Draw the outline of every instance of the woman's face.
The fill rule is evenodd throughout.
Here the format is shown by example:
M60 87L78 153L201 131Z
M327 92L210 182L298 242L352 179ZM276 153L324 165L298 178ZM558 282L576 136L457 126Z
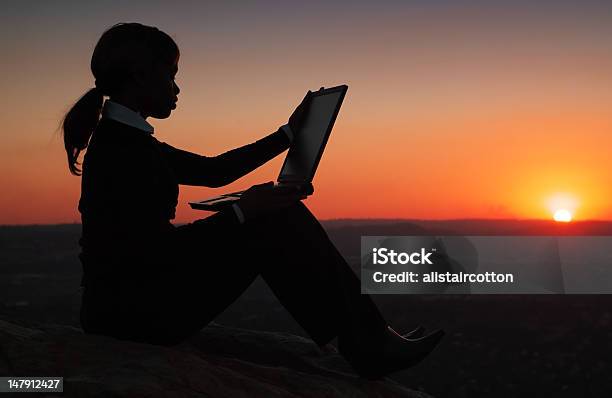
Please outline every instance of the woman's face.
M176 104L180 90L174 79L178 71L178 57L172 64L158 62L144 78L142 84L143 90L142 97L143 101L141 112L143 116L164 119L169 117L172 110L176 109Z

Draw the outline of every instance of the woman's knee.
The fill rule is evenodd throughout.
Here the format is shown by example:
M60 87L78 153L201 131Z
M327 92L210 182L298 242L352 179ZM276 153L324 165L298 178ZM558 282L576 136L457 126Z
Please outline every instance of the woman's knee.
M287 207L277 214L273 220L271 227L281 232L282 235L287 237L290 239L295 239L295 236L309 236L314 239L314 235L327 237L327 233L316 217L312 214L306 205L300 201L293 205Z
M296 205L291 208L295 218L304 222L314 227L319 230L324 232L323 228L319 221L303 202L299 201Z
M297 202L283 209L285 214L290 216L297 217L305 217L312 220L312 219L316 220L316 218L310 211L306 205L301 201L297 201Z
M325 230L316 218L302 201L280 209L247 223L251 235L271 238L275 241L287 239L291 241L295 241L297 236L327 235Z
M318 222L315 216L310 211L305 204L299 201L294 204L278 209L265 217L268 222L278 225L286 224L291 225L300 225L300 224Z

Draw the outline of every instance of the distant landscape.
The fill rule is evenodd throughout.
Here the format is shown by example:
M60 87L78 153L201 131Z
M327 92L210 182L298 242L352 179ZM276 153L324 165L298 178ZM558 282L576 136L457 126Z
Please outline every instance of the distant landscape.
M453 295L376 295L374 299L389 322L398 330L407 331L420 323L429 329L442 328L449 333L439 348L421 364L413 369L396 374L394 378L414 389L420 389L436 396L470 397L483 396L507 397L549 395L560 397L595 397L612 396L612 381L609 376L612 369L612 295L475 296ZM78 325L81 267L77 259L80 224L32 226L0 226L0 319L23 319L32 322ZM612 235L612 222L592 221L565 223L536 220L327 220L322 223L333 241L358 274L359 264L360 236L367 235ZM261 279L257 279L244 295L215 320L222 324L262 330L280 330L303 335L303 331L279 303Z

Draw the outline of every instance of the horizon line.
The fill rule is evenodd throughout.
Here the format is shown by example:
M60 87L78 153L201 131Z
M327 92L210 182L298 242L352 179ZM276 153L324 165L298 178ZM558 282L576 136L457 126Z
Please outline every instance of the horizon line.
M472 222L477 221L499 221L538 222L548 222L563 225L567 225L583 223L601 223L612 222L612 219L595 219L573 220L569 222L558 222L552 219L544 218L444 218L440 219L434 218L352 218L328 218L326 219L319 219L320 222L361 221L400 221L413 222L464 222L468 221ZM13 224L0 224L0 227L23 227L46 226L57 226L80 225L83 223L79 222L60 222L58 223L35 223ZM174 223L177 225L189 224L191 222L185 222L183 223Z

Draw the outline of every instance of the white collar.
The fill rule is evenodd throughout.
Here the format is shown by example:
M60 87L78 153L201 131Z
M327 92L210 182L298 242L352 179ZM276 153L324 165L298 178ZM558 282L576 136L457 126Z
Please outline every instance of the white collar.
M140 114L121 104L106 99L102 113L102 118L112 119L119 122L144 131L151 134L154 132L154 127L145 120Z

